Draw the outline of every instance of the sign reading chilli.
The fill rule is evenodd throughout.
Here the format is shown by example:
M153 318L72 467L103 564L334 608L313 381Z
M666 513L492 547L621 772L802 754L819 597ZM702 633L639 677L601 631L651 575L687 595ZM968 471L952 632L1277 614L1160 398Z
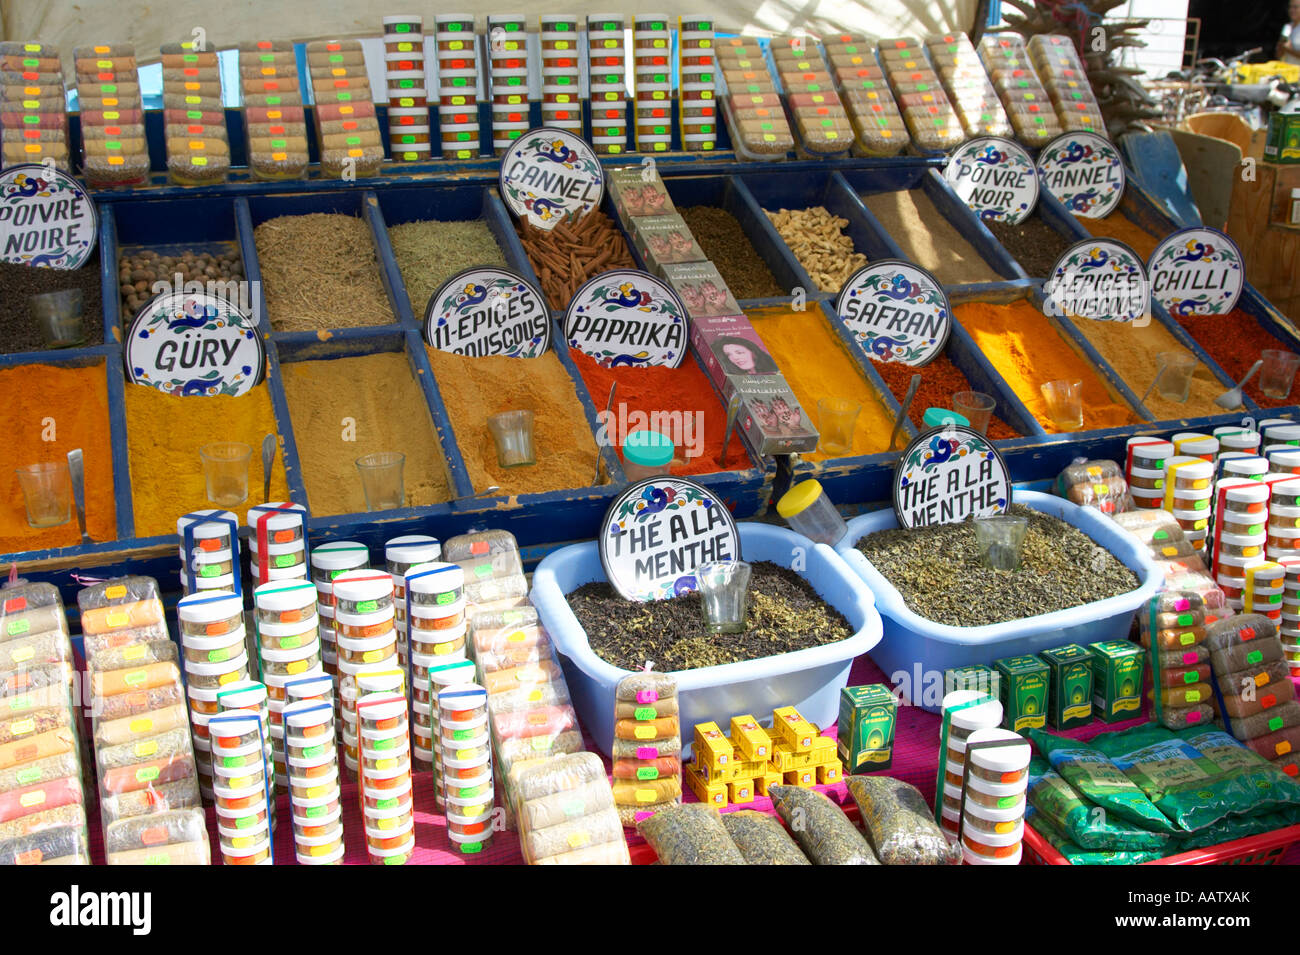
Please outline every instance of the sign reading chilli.
M483 267L461 272L444 283L431 297L426 309L424 324L424 340L435 349L473 357L496 356L535 358L544 353L550 346L549 312L540 292L519 274L505 268Z
M662 281L644 272L633 270L612 270L597 275L578 290L565 313L564 333L569 345L588 355L605 367L661 365L674 368L679 366L687 350L688 330L685 308L672 290Z

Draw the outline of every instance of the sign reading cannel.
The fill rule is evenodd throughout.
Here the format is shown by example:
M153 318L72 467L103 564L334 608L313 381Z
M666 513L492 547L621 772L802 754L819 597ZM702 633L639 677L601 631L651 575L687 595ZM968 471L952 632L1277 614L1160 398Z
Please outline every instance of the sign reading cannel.
M1103 218L1117 207L1122 197L1126 182L1123 162L1116 147L1108 140L1097 134L1084 131L1066 132L1048 143L1038 155L1038 169L1042 187L1062 203L1071 213L1088 218Z
M909 444L895 469L893 485L894 510L901 527L909 529L939 524L956 523L971 517L982 517L1005 513L1012 502L1012 489L1008 469L1000 454L984 436L970 428L948 425L923 432Z
M1194 227L1175 232L1160 243L1152 253L1148 266L1153 296L1176 317L1200 315L1224 315L1235 307L1245 285L1243 260L1239 248L1228 236L1217 230L1204 227Z
M520 274L506 268L480 267L461 272L444 283L431 297L427 305L424 322L424 337L427 344L439 350L472 357L499 356L526 358L540 357L549 347L551 330L548 308L540 292Z
M591 146L567 131L546 127L530 130L514 142L501 159L499 181L501 195L513 213L533 226L549 231L570 214L580 218L600 205L604 189L604 173Z
M661 477L644 480L625 489L607 509L598 541L599 556L610 584L626 599L643 601L671 598L697 589L695 570L704 563L742 559L738 528L727 507L702 486L682 478Z
M578 290L568 307L564 323L565 338L570 346L593 358L604 367L658 366L679 367L687 350L688 336L687 315L682 302L666 283L645 272L630 270L612 270L597 275Z
M123 350L129 381L180 396L244 395L262 381L266 367L263 340L250 316L229 300L209 293L186 294L172 291L152 299L132 321Z
M938 280L925 269L899 259L880 259L861 269L848 279L837 298L836 311L847 327L874 359L885 362L896 361L913 366L924 366L942 352L951 331L952 320L949 302Z
M21 164L6 168L0 175L0 262L63 269L77 269L88 260L96 242L98 229L98 215L94 202L74 179L49 165Z

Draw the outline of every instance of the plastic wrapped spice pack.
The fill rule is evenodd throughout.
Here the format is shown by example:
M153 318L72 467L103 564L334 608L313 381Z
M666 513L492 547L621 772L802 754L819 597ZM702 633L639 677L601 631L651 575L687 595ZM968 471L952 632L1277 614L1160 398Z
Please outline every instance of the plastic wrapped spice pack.
M37 42L0 42L0 102L2 152L0 152L0 166L31 163L39 165L51 160L61 171L70 172L67 133L66 97L60 56L57 47Z
M239 70L250 172L256 180L304 179L308 163L308 147L305 117L293 44L285 41L256 40L239 44Z
M677 703L676 679L666 674L644 671L621 678L615 692L613 784L614 800L623 823L631 825L648 812L652 813L681 801L682 783L680 758L674 763L675 771L664 772L660 757L680 755L681 737ZM619 705L634 704L630 717L619 715Z
M218 57L215 48L198 48L194 41L162 45L161 49L164 108L164 124L168 172L172 182L181 185L195 185L225 181L230 166L230 154Z
M190 734L177 727L177 705L184 706L187 690L182 686L179 666L172 660L138 664L133 657L150 655L153 644L170 641L156 581L146 577L123 577L82 589L78 600L93 707L92 729L97 765L108 864L210 864L211 856L203 813L199 803L198 776ZM195 713L216 713L215 687L190 686L189 697ZM43 755L65 751L58 746Z
M1224 719L1234 737L1265 758L1275 762L1281 760L1279 767L1294 776L1294 751L1300 747L1300 704L1295 703L1295 691L1274 622L1260 614L1246 613L1215 623L1208 628L1205 641L1210 653L1210 664L1223 701Z
M90 864L76 714L71 693L73 658L62 601L56 588L48 584L28 584L0 589L0 654L9 661L0 667L0 865L51 864Z
M930 151L952 149L967 138L959 117L947 97L918 40L911 36L882 40L878 49L878 55L888 78L898 106L911 133L913 142L919 149Z
M134 47L129 44L99 44L75 48L74 57L82 127L83 157L82 170L91 186L101 188L140 184L147 178L150 167Z
M386 158L360 40L321 40L307 43L306 50L315 103L315 120L322 175L329 178L340 178L348 176L372 176L378 173Z
M857 805L870 843L880 862L886 865L935 865L958 864L962 853L934 821L931 811L920 791L901 780L880 776L851 776L846 779L848 791Z
M719 39L715 47L719 73L722 83L724 113L734 147L743 158L750 160L776 160L784 158L795 145L776 86L767 70L765 58L757 38L739 36Z

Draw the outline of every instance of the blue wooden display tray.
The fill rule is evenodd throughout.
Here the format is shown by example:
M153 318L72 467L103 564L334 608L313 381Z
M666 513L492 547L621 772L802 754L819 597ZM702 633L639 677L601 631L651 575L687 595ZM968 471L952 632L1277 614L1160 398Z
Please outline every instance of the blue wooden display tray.
M402 351L419 385L456 494L472 493L469 475L421 339L422 308L409 302L388 241L387 225L430 218L484 219L492 230L510 264L532 280L535 276L495 187L497 164L489 158L458 165L439 160L413 167L387 167L383 176L349 183L331 180L281 183L234 182L206 188L156 187L100 193L105 343L77 350L1 356L0 365L107 363L118 541L13 555L25 576L67 586L70 568L99 574L144 573L170 582L178 570L174 536L140 538L135 535L127 455L121 346L122 318L116 284L119 250L239 247L249 282L261 277L252 237L255 225L275 215L333 211L359 215L370 225L395 322L381 327L338 330L325 342L314 332L273 332L261 300L256 315L267 344L269 385L291 497L308 501L279 370L283 363ZM859 197L865 193L920 187L1003 280L946 289L954 301L1041 298L1041 277L1030 277L936 174L936 161L923 157L744 164L720 152L704 158L689 153L654 157L676 205L719 204L738 218L782 287L805 289L810 308L819 309L886 408L897 414L897 404L866 353L832 312L835 293L818 291L762 211L821 204L849 221L848 233L869 259L901 253ZM403 533L426 532L440 536L493 527L512 531L531 560L564 542L591 538L617 487L626 480L616 453L602 449L610 484L510 499L499 497L382 512L312 517L309 526L315 540L356 539L368 544L377 559L385 540ZM1017 482L1049 480L1075 457L1121 457L1127 437L1238 422L1241 414L1152 423L1069 435L1047 435L958 324L945 352L976 388L997 397L997 413L1024 435L998 444ZM855 507L886 499L896 453L820 461L760 459L751 454L751 468L698 477L740 517L762 515L791 480L817 475L835 501ZM1149 418L1133 394L1067 320L1056 325L1078 351L1090 359L1116 394ZM1273 334L1300 347L1300 335L1250 287L1240 305ZM1138 187L1130 183L1123 214L1162 233L1174 227ZM601 396L590 396L566 349L558 352L593 429ZM1042 218L1068 237L1088 235L1059 204L1044 195ZM1224 382L1227 377L1166 314L1156 316ZM742 301L742 309L789 304L789 297ZM607 166L641 162L636 155L603 159ZM1268 415L1300 418L1300 407L1287 406ZM908 421L900 443L916 432Z

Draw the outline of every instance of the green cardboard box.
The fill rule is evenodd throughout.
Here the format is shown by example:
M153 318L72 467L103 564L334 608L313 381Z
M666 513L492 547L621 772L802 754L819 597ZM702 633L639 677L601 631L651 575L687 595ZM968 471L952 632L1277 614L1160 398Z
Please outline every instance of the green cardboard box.
M1095 714L1105 722L1116 722L1140 715L1144 668L1144 652L1141 647L1127 641L1099 641L1087 646L1092 659L1093 681L1093 702Z
M1291 164L1300 163L1300 111L1286 110L1273 113L1269 120L1264 155L1265 161L1282 164Z
M1048 701L1049 667L1035 654L1000 659L993 663L1001 678L1000 699L1004 708L1003 727L1016 732L1045 727Z
M847 773L882 770L891 767L896 718L896 700L888 687L882 684L874 684L841 689L837 731L837 751Z
M1039 656L1049 667L1049 695L1048 724L1057 729L1066 729L1086 725L1091 722L1093 713L1093 680L1092 655L1084 646L1072 644L1043 652Z
M946 670L944 676L944 694L962 690L973 690L986 693L994 698L1000 698L1001 678L998 672L986 665L970 665Z

